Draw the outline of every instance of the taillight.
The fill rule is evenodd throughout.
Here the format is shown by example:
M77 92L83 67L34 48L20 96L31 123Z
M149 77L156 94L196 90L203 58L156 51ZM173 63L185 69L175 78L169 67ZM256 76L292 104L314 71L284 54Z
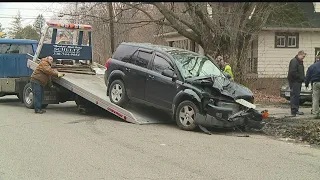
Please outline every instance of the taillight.
M111 60L111 58L109 58L106 63L105 66L106 69L108 69L109 64Z

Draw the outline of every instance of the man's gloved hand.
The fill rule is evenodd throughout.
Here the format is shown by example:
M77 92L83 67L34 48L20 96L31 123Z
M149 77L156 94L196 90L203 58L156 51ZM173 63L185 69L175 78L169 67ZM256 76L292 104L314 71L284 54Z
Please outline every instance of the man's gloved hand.
M64 76L66 74L58 73L58 78L60 78Z

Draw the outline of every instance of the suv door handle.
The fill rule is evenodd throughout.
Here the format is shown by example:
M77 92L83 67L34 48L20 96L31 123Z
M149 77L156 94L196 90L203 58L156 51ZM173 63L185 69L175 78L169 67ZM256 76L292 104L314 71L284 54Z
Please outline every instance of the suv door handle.
M126 71L130 72L130 68L126 68L125 67Z
M154 78L154 76L150 75L148 77L153 80Z

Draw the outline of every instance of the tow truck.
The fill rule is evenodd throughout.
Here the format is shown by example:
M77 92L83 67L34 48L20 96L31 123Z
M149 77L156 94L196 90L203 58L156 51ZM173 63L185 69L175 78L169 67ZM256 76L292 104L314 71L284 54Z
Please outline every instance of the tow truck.
M79 111L85 113L96 105L128 122L138 124L161 123L163 121L149 114L147 114L134 107L129 107L125 109L110 102L109 98L106 94L106 88L104 82L103 75L96 72L106 71L104 66L93 63L92 56L92 26L79 24L65 24L49 22L46 22L42 30L41 37L35 55L27 54L27 67L33 70L35 70L41 59L48 56L52 56L54 61L52 68L59 72L63 72L65 76L61 78L57 78L53 77L53 87L45 87L44 92L44 99L43 106L45 107L49 104L57 104L69 101L75 101ZM56 38L59 30L63 29L73 32L77 31L78 39L76 44L56 44ZM23 102L27 108L33 108L33 96L31 84L29 81L25 86L23 92ZM44 43L46 37L49 32L49 29L52 29L51 43Z

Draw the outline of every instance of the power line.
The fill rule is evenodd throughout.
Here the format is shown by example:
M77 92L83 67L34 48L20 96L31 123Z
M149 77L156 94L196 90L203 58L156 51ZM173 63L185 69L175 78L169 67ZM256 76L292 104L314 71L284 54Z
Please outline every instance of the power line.
M21 17L21 19L35 19L38 17ZM16 17L1 17L0 15L0 18L5 19L13 19ZM51 16L47 16L46 18L51 18Z
M12 9L25 10L34 10L38 11L39 9L25 8L0 8L1 9Z
M13 17L13 18L17 16L17 15L4 14L0 14L0 17ZM35 17L33 16L21 16L22 18L27 17L25 18ZM49 16L51 15L46 15L43 17L50 17L54 15ZM43 13L39 13L38 15L42 14Z
M53 17L51 18L52 20L74 20L74 19L58 19ZM0 17L0 19L14 19L14 17ZM38 19L36 17L33 17L31 18L30 16L29 18L22 18L22 19ZM50 18L49 18L50 19Z
M42 15L46 11L49 9L49 7L53 5L53 3L50 4L51 5L45 8L45 10L42 11L42 13L40 13L42 16L43 16L43 18L45 18L45 16ZM32 20L28 22L28 24L31 23ZM36 6L34 6L34 4L32 4L34 7L37 8ZM38 11L39 12L40 10ZM46 17L47 18L47 17ZM49 17L48 18L49 18Z

